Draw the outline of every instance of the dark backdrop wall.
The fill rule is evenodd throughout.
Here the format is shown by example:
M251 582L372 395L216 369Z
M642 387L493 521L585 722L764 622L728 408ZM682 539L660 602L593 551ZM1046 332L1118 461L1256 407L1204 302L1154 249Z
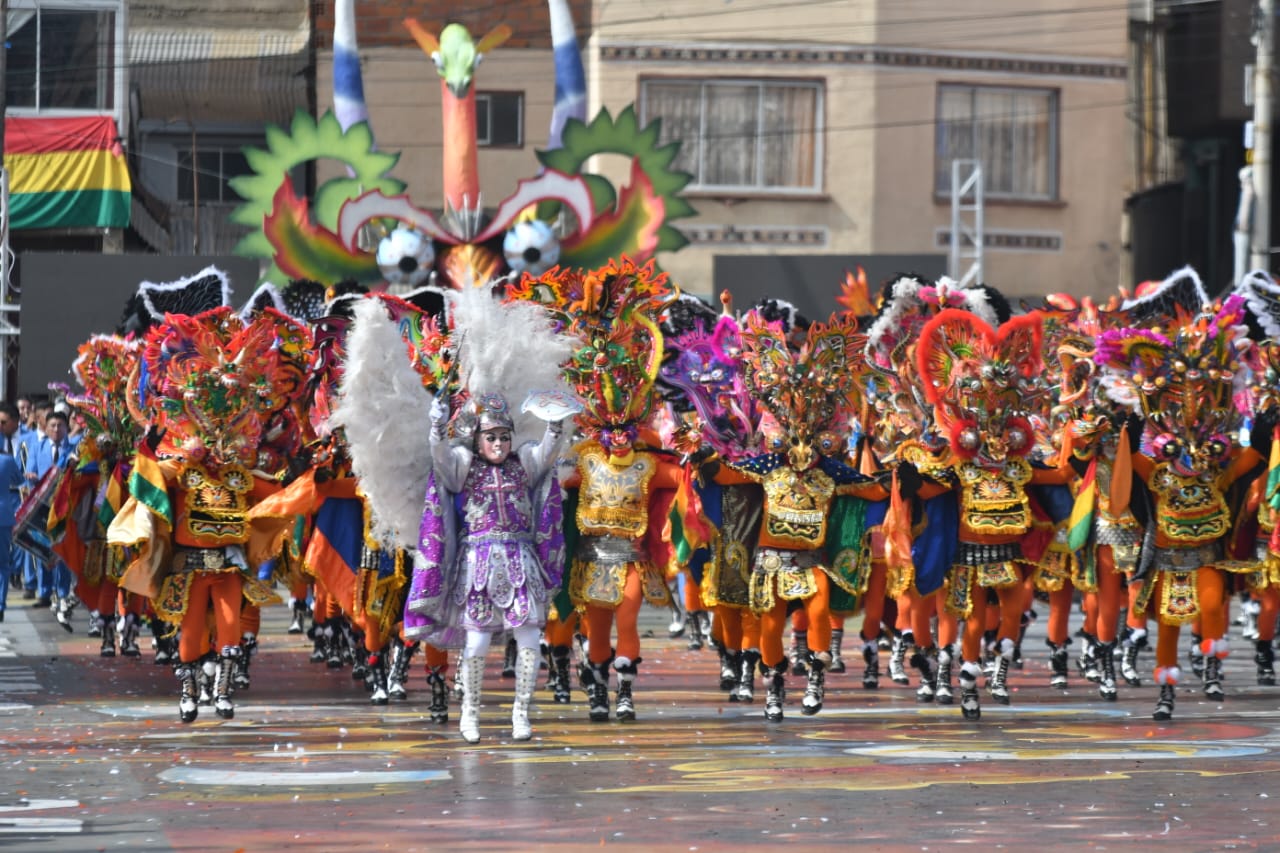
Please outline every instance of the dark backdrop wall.
M946 273L948 257L941 254L919 254L915 255L837 255L715 256L713 272L716 299L726 289L732 293L735 310L743 311L762 297L784 299L796 305L799 311L811 320L824 321L839 307L836 301L847 270L854 273L859 265L865 270L873 300L885 281L902 273L917 273L932 282Z
M16 394L47 395L50 381L76 385L69 372L79 345L94 334L113 333L122 317L126 302L143 281L162 283L189 277L211 265L223 270L231 279L233 304L238 306L250 299L257 285L258 261L236 257L171 257L152 255L130 255L23 253L17 258L17 271L22 290Z

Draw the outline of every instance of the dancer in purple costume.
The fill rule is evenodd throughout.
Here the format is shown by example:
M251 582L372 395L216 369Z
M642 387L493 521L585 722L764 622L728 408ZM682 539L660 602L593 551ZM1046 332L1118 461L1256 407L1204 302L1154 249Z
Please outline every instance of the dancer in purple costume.
M433 464L419 540L419 558L406 609L406 635L422 637L434 645L465 648L460 671L463 693L460 732L469 743L479 742L479 708L485 655L494 633L511 630L517 643L516 684L512 715L512 739L529 740L532 734L528 712L538 670L540 636L546 622L550 598L559 585L564 563L560 489L554 473L555 453L562 432L560 422L548 423L543 439L512 450L513 423L505 400L498 394L485 394L467 404L455 422L455 435L473 439L454 444L447 440L448 407L441 399L432 405L431 451Z

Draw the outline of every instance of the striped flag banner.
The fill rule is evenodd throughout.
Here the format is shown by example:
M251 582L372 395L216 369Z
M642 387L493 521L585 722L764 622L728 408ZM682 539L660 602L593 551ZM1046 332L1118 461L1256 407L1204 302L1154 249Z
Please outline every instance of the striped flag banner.
M49 118L7 117L5 121L4 160L10 175L10 228L15 229L90 227L126 227L130 220L131 182L116 126L111 116Z
M1094 511L1097 499L1096 473L1098 464L1096 454L1091 461L1080 483L1067 526L1068 536L1068 548L1073 552L1085 547L1088 542L1093 525Z
M1266 503L1274 510L1280 511L1280 426L1273 428L1273 433L1270 450L1268 464L1266 492Z

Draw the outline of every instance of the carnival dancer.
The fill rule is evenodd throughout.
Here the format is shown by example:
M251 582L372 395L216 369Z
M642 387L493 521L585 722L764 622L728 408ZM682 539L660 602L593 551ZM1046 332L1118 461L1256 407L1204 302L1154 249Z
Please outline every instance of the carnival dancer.
M731 463L759 454L763 440L759 430L760 410L746 387L738 323L731 314L732 301L728 290L721 293L722 314L718 316L699 300L683 296L671 305L663 324L666 355L657 380L669 404L677 409L683 421L673 432L670 443L682 453L687 476L692 476L701 508L715 532L703 548L691 549L686 530L680 525L681 541L672 543L698 581L701 600L713 610L721 660L720 688L729 691L729 701L753 702L755 673L760 660L759 618L749 607L749 577L763 510L763 492L757 483L724 484L711 477L696 476L699 465L712 457Z
M271 602L275 597L248 561L244 550L250 534L245 514L254 503L278 489L278 483L256 471L259 450L272 417L293 403L300 390L296 375L281 365L285 336L300 344L309 338L305 328L270 308L248 323L226 306L193 315L168 314L164 323L148 330L142 358L147 370L136 399L146 401L138 419L150 425L149 435L139 448L130 482L130 499L109 527L108 542L133 548L134 557L121 581L125 588L152 594L156 613L170 623L182 625L176 674L181 686L180 719L189 723L197 718L196 668L214 673L214 710L220 718L234 717L230 676L241 651L240 611L242 598L255 605ZM211 653L206 619L211 607L215 621L215 649Z
M479 741L479 708L485 656L494 631L511 630L517 643L515 694L512 715L512 739L528 740L532 735L528 712L539 664L539 644L551 593L564 567L558 485L554 477L555 454L562 431L559 420L548 423L541 443L513 448L514 422L504 397L487 392L472 398L473 416L473 447L447 443L448 406L440 399L431 411L434 488L428 487L428 512L423 524L424 563L434 555L441 563L422 566L427 577L449 578L441 596L411 594L408 608L440 627L466 630L462 663L463 699L460 727L463 738L472 744ZM461 505L458 518L456 567L449 566L443 551L432 554L427 539L444 531L443 515L454 510L450 495L457 495ZM427 635L437 645L452 645L447 635L433 627Z
M1257 437L1270 439L1265 451L1268 457L1265 469L1249 483L1232 535L1231 556L1241 558L1252 556L1259 561L1258 569L1245 577L1251 600L1242 601L1245 620L1242 635L1254 644L1257 684L1270 687L1276 683L1274 643L1280 611L1280 533L1276 522L1280 515L1280 427L1275 427L1267 437L1264 430L1253 430ZM1247 389L1253 414L1259 419L1274 422L1280 409L1280 309L1280 285L1264 270L1256 270L1244 277L1235 291L1245 297L1251 336L1260 342L1246 356L1250 374Z
M1125 422L1124 414L1098 400L1082 407L1072 423L1074 448L1071 463L1081 478L1077 487L1076 502L1066 528L1067 544L1074 557L1074 585L1086 591L1083 644L1097 643L1091 655L1099 667L1098 690L1103 700L1117 699L1115 664L1121 603L1125 600L1125 579L1135 572L1145 527L1134 514L1136 509L1146 516L1146 491L1123 512L1116 512L1110 498L1116 470L1117 445ZM1069 654L1063 637L1050 638L1051 686L1066 687ZM1141 423L1134 421L1122 434L1131 443L1141 435ZM1077 350L1077 354L1091 353L1092 347ZM1072 392L1061 395L1069 404ZM1097 388L1086 389L1092 398Z
M506 400L543 391L530 410L547 414L547 405L566 406L572 399L562 390L556 394L560 362L570 354L571 340L554 332L546 309L527 301L497 302L487 286L450 293L447 309L450 323L446 369L432 378L436 398L415 412L393 399L375 400L382 413L399 404L399 418L418 424L426 413L432 425L427 448L409 444L391 460L374 461L372 453L387 455L387 441L366 445L368 435L381 431L385 422L363 402L388 393L378 378L407 384L407 360L394 361L400 339L380 307L359 305L337 418L346 428L362 489L374 506L391 506L402 487L394 481L427 472L414 525L414 568L404 611L404 640L422 640L437 648L464 648L460 672L463 689L460 733L471 744L480 739L480 704L485 656L493 633L513 629L518 645L512 731L515 740L528 740L532 733L528 713L538 668L540 632L547 618L549 595L563 571L559 486L552 471L561 430L558 422L575 410L570 405L549 419L541 443L511 447L517 428L528 428L537 417L511 411ZM376 513L371 527L386 529L392 542L402 541L407 518ZM407 401L418 405L424 397L414 388ZM384 340L376 358L371 344L378 336ZM450 443L450 425L458 444ZM449 402L459 400L456 413Z
M917 350L923 325L944 309L963 310L994 327L1010 317L1010 308L999 292L985 285L963 285L946 277L930 282L912 273L895 277L883 286L878 313L867 328L866 363L872 372L866 384L866 406L858 467L865 473L900 468L916 486L921 476L933 485L929 494L918 494L900 508L888 528L896 535L906 535L903 528L918 520L910 535L910 560L899 553L905 549L901 542L894 543L897 557L891 566L884 546L891 541L882 531L874 537L870 586L884 589L893 599L906 602L911 615L912 635L911 665L921 674L917 700L952 704L952 672L958 668L958 616L947 608L942 588L957 551L959 519L958 492L945 428L940 428L920 383ZM863 631L864 687L873 688L879 685L879 617ZM936 614L938 625L936 637L930 622ZM906 651L900 643L894 656ZM901 679L906 673L890 673Z
M1127 434L1119 443L1111 497L1113 512L1129 508L1128 477L1119 475L1129 464L1147 485L1154 502L1154 532L1153 569L1138 605L1143 611L1153 606L1159 622L1155 678L1161 690L1152 718L1163 721L1172 718L1181 671L1177 665L1180 625L1201 619L1205 694L1222 699L1221 662L1230 652L1225 630L1223 573L1256 571L1257 560L1237 561L1224 559L1222 543L1231 521L1225 497L1229 485L1264 459L1255 449L1234 446L1245 414L1236 408L1234 385L1243 368L1242 359L1251 347L1245 330L1243 300L1235 296L1191 319L1171 318L1170 327L1159 331L1143 328L1107 330L1099 339L1095 360L1104 370L1102 380L1111 399L1138 410L1147 422L1140 452L1130 452ZM1270 426L1257 429L1264 444Z
M807 658L808 680L801 713L815 715L824 706L825 670L831 659L830 583L856 594L865 590L866 567L839 557L831 561L823 550L831 541L860 542L865 529L865 507L860 505L837 520L830 520L833 501L839 493L874 500L888 496L883 488L840 461L846 438L837 432L857 407L853 394L862 372L854 357L861 349L861 340L855 337L856 320L833 317L828 324L811 324L797 353L791 353L780 327L748 313L741 335L748 388L769 416L763 429L768 453L726 466L744 479L762 484L765 497L762 523L750 583L751 607L761 618L761 651L767 691L764 715L769 722L783 719L784 683L787 662L782 643L790 602L800 602L807 613L810 648Z
M126 498L132 451L142 436L139 426L128 410L126 387L141 354L141 343L116 336L96 335L81 346L72 370L83 390L67 394L67 403L84 425L75 468L61 481L50 511L49 530L54 549L78 577L77 595L88 604L101 636L100 656L114 657L118 638L120 653L128 658L141 655L138 641L146 599L126 592L117 627L118 584L127 562L123 550L106 544L106 530Z
M608 721L610 713L608 689L611 663L618 676L616 715L621 722L636 719L633 686L641 663L638 615L642 600L667 610L671 600L665 576L669 546L661 537L681 471L670 454L661 450L658 438L640 429L651 415L655 397L653 388L663 351L663 337L656 318L675 293L664 273L655 273L653 261L640 267L625 258L588 273L553 270L536 279L527 276L513 293L518 298L535 298L538 292L552 292L567 333L575 339L575 350L563 366L565 377L583 411L575 419L586 439L577 445L575 469L564 484L577 490L575 512L567 520L577 541L570 565L569 593L572 604L584 614L589 639L586 675L591 721ZM616 622L617 642L611 644Z
M996 667L988 685L992 696L1003 705L1009 702L1007 678L1023 615L1020 562L1024 559L1022 540L1032 526L1032 504L1027 488L1032 483L1064 483L1069 476L1062 469L1035 469L1027 458L1035 441L1028 417L1042 392L1041 318L1037 313L1012 318L996 329L969 312L948 308L924 324L916 352L921 393L933 407L936 422L948 437L948 463L958 490L960 504L959 549L947 581L946 592L950 609L966 621L962 639L961 710L967 720L981 717L977 681L980 672L988 588L996 589L1000 613ZM928 499L948 487L939 483L922 486L920 496Z
M449 304L461 387L470 395L452 422L457 444L448 443L447 428L451 413L447 394L438 394L430 409L432 466L414 581L406 608L406 633L446 648L463 643L461 736L471 744L479 741L479 714L485 656L493 636L511 630L516 643L512 738L526 741L533 735L528 714L539 665L541 633L547 619L549 601L562 576L564 559L560 488L555 474L562 419L575 409L563 389L555 401L556 367L570 353L570 339L553 331L548 313L538 305L520 301L499 304L482 288L454 294ZM559 413L549 417L540 442L515 444L516 420L506 397L531 391L540 391L541 402L525 407L534 411ZM540 380L551 383L538 390L528 384ZM529 366L544 365L541 376Z

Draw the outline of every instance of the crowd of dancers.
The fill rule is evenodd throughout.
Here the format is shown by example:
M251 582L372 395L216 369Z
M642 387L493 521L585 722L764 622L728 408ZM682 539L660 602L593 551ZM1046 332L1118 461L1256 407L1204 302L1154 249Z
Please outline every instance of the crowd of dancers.
M490 286L396 296L299 282L235 311L219 272L165 285L143 285L122 328L87 341L71 369L80 387L60 389L81 437L73 456L36 477L14 531L21 549L70 568L105 657L139 654L138 630L151 625L157 661L173 665L184 723L208 704L221 719L234 717L234 691L248 686L263 606L288 598L292 633L310 632L313 662L351 667L377 705L406 696L416 655L424 660L432 720L445 724L456 688L460 736L477 743L485 657L498 637L514 684L511 737L531 738L529 710L543 666L553 702L569 703L580 686L591 721L635 720L643 659L638 617L644 603L685 613L673 628L720 655L719 686L732 702L761 703L766 721L784 718L788 674L804 678L799 713L820 713L828 674L860 669L863 688L915 681L918 701L958 706L965 719L981 719L981 685L994 702L1010 704L1009 678L1036 610L1045 610L1050 686L1066 687L1072 661L1106 701L1144 680L1139 651L1155 646L1156 720L1172 719L1181 671L1181 627L1190 626L1187 659L1207 696L1220 699L1232 600L1247 618L1259 685L1275 684L1273 647L1280 610L1280 416L1280 287L1260 272L1214 299L1190 269L1102 303L1057 294L1017 312L995 288L900 275L873 292L851 275L830 318L813 323L782 300L765 300L741 312L681 294L654 266L621 260L592 271L551 270Z

